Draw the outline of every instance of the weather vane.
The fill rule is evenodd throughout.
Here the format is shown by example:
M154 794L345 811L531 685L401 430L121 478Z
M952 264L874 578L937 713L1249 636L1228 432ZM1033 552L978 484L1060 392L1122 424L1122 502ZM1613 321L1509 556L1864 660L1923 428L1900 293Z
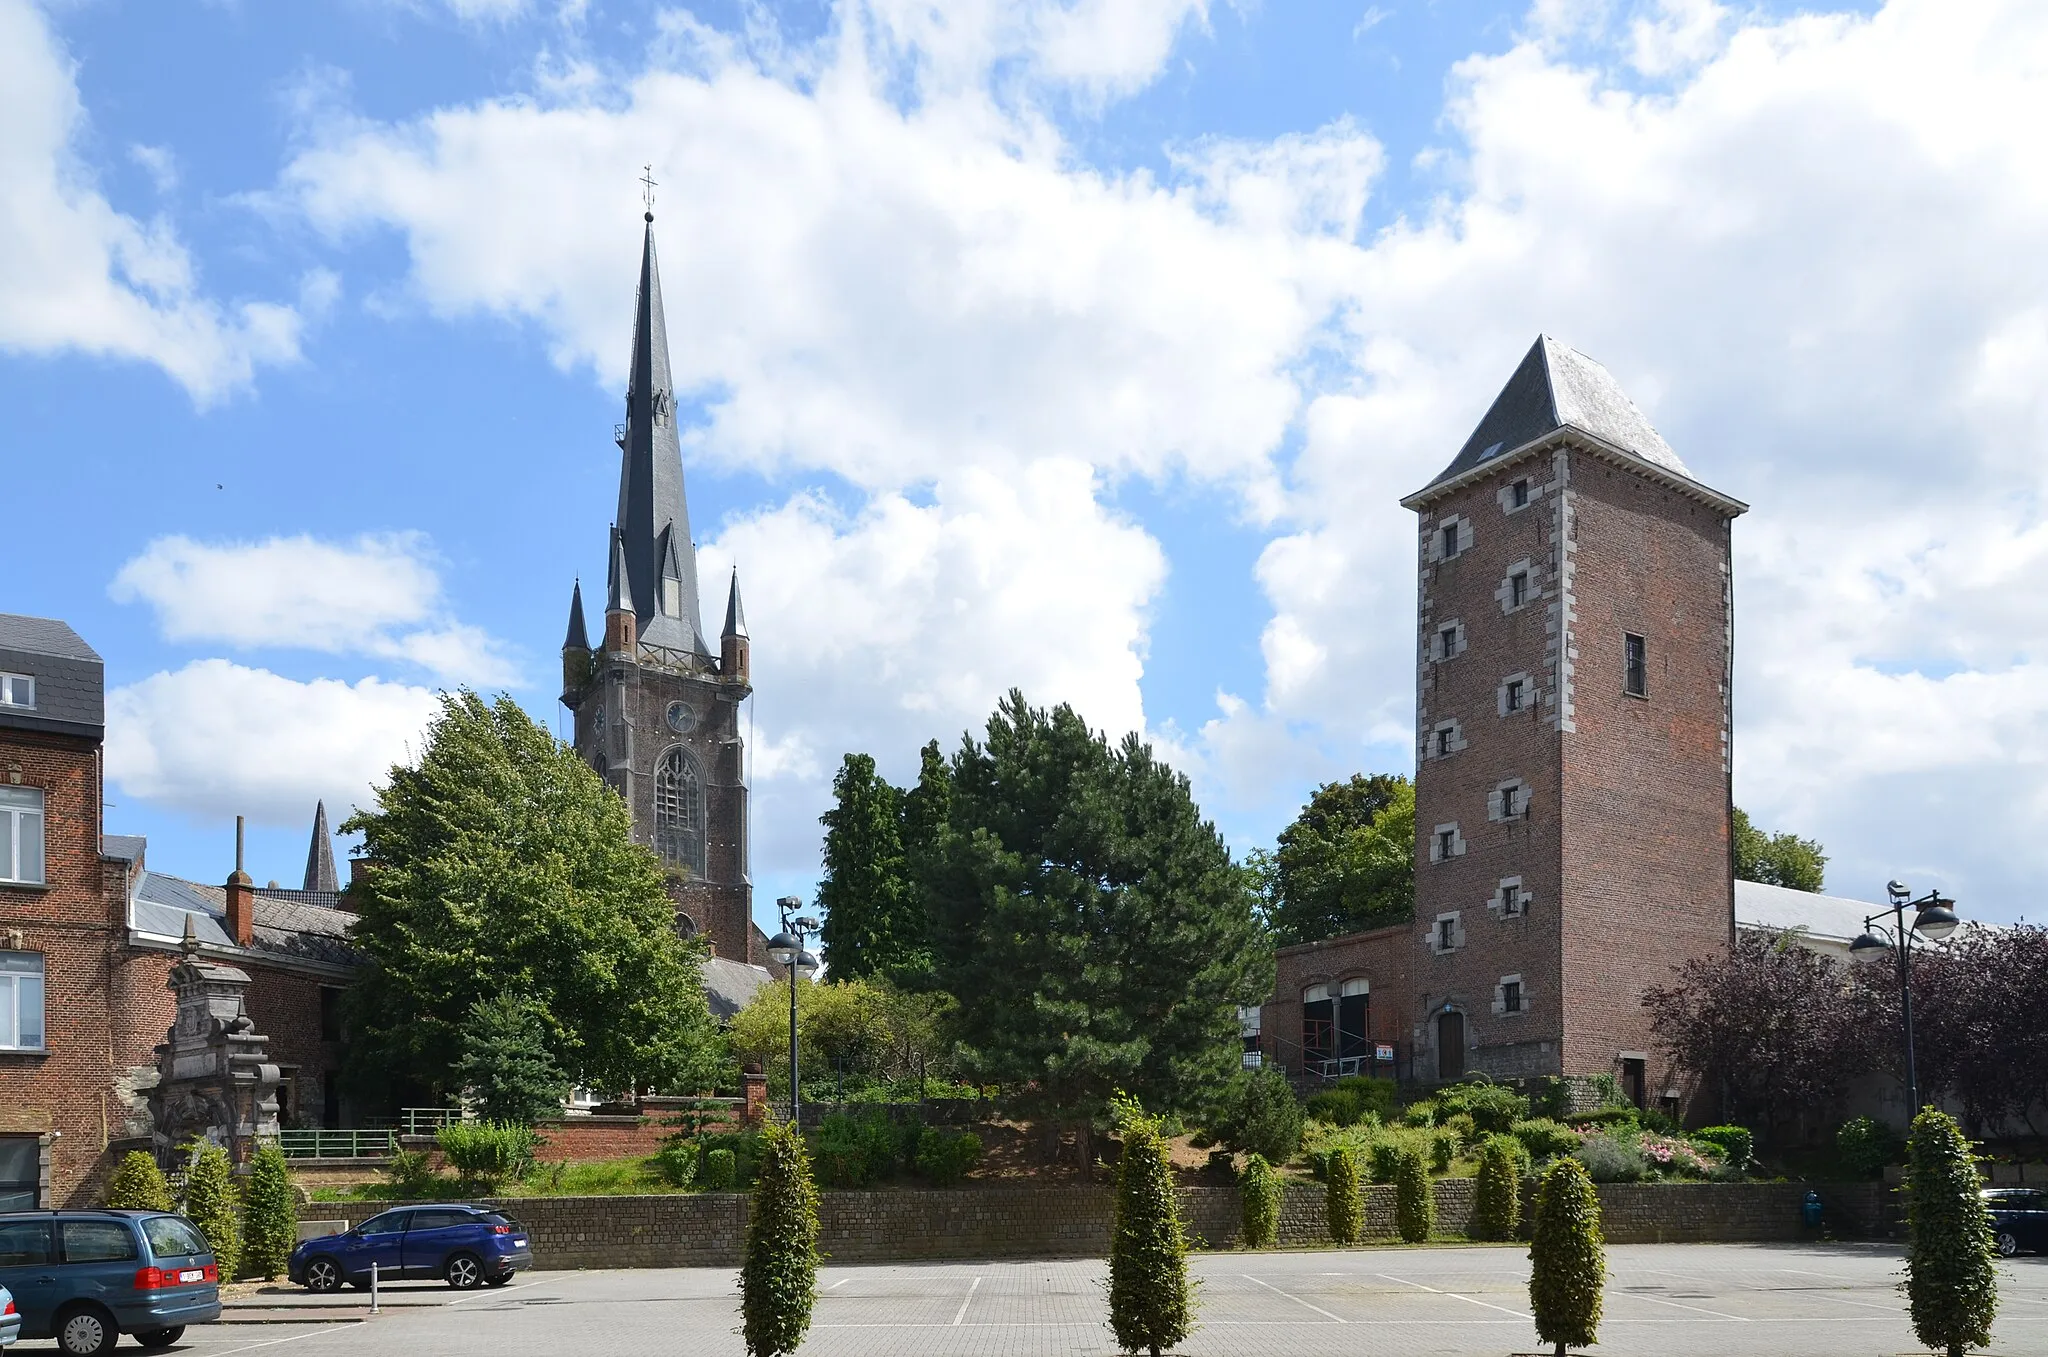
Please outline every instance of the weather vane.
M651 164L643 165L643 175L640 180L643 186L643 200L646 211L651 219L652 208L654 200L654 191L657 185L651 174Z

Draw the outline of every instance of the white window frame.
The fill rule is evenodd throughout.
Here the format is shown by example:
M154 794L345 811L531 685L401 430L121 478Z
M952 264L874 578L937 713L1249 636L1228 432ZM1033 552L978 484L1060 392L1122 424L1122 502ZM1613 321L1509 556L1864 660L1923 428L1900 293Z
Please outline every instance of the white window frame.
M46 958L42 953L0 951L0 1051L41 1052L47 1049L47 995ZM36 1042L30 1043L22 1040L25 1027L21 1017L32 994Z
M47 880L47 815L45 794L41 788L9 785L0 787L0 881L12 884L43 885ZM28 839L31 823L35 840L37 872L33 875L24 874L22 845Z
M35 676L11 672L0 672L0 707L9 707L24 710L34 710L36 706L35 687Z

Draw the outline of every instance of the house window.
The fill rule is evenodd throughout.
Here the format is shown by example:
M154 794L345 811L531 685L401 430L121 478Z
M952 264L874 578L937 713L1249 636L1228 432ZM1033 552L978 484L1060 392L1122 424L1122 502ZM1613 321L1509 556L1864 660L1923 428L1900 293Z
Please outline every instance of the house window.
M1520 981L1503 981L1501 986L1502 1008L1503 1013L1518 1013L1522 1011L1522 987Z
M1509 599L1510 607L1520 607L1525 603L1527 598L1528 576L1526 572L1517 571L1509 577Z
M1454 522L1444 526L1441 531L1441 556L1446 560L1458 554L1459 532L1458 525Z
M1513 507L1518 508L1525 507L1529 501L1529 483L1527 479L1519 479L1511 485L1510 497Z
M40 953L0 952L0 1050L39 1051L45 1049L45 959Z
M1456 625L1444 627L1440 633L1439 659L1447 660L1455 656L1457 649L1457 630Z
M1439 859L1447 859L1454 855L1455 830L1440 830L1437 835Z
M1523 680L1511 680L1506 683L1505 696L1505 707L1508 712L1516 712L1521 710L1523 706Z
M1519 885L1505 884L1500 889L1500 902L1503 916L1518 916L1522 911L1522 893Z
M655 799L655 849L667 863L685 868L698 878L705 876L704 810L701 779L695 762L680 746L671 748L664 757L656 774Z
M41 1173L41 1147L38 1135L0 1136L0 1212L36 1209L40 1201ZM0 1223L0 1267L44 1266L50 1261L48 1217L33 1219L17 1219Z
M40 884L44 883L44 792L39 788L0 785L0 881Z
M342 1030L340 1002L342 992L338 988L322 986L319 992L321 1040L328 1042L342 1041Z
M0 673L0 707L11 707L33 709L35 705L35 681L32 676L9 673Z
M1447 757L1452 751L1452 728L1447 726L1441 728L1436 732L1437 742L1436 752L1439 757Z
M1456 920L1452 918L1443 918L1438 921L1438 944L1439 950L1452 950L1456 944Z
M1337 1054L1340 1060L1363 1060L1371 1055L1367 1041L1369 1026L1369 983L1362 977L1341 982L1336 999Z
M1305 988L1302 995L1303 1011L1302 1046L1305 1061L1322 1061L1334 1058L1336 1052L1335 1019L1334 1005L1327 985L1319 984Z
M1647 662L1645 637L1634 634L1625 634L1625 689L1628 696L1647 697Z
M1500 794L1501 813L1503 818L1509 819L1516 818L1520 810L1519 786L1510 785L1502 788Z

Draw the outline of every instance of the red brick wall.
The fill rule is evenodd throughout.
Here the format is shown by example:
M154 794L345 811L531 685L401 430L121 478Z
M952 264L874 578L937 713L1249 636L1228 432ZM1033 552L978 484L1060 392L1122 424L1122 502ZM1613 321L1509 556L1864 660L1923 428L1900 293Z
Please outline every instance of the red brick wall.
M257 1032L269 1038L267 1049L271 1060L283 1067L291 1087L282 1093L285 1126L312 1128L322 1125L325 1074L339 1071L344 1051L342 1042L322 1039L320 990L325 987L342 987L340 982L258 966L244 959L237 963L252 977L244 1004Z
M1367 1040L1395 1044L1399 1073L1407 1075L1410 1057L1409 1018L1413 1003L1410 985L1410 930L1406 924L1281 948L1276 955L1276 997L1261 1009L1261 1048L1266 1060L1294 1074L1302 1071L1302 991L1311 985L1327 984L1334 993L1344 980L1365 979L1370 987Z

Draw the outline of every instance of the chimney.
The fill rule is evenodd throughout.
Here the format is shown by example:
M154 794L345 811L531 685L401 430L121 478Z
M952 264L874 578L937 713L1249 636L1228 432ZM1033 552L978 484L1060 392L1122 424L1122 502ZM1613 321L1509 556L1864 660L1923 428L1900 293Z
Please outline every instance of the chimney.
M253 881L244 869L244 817L237 815L236 820L236 837L235 870L227 880L224 890L226 902L226 929L235 945L249 947L253 941Z

